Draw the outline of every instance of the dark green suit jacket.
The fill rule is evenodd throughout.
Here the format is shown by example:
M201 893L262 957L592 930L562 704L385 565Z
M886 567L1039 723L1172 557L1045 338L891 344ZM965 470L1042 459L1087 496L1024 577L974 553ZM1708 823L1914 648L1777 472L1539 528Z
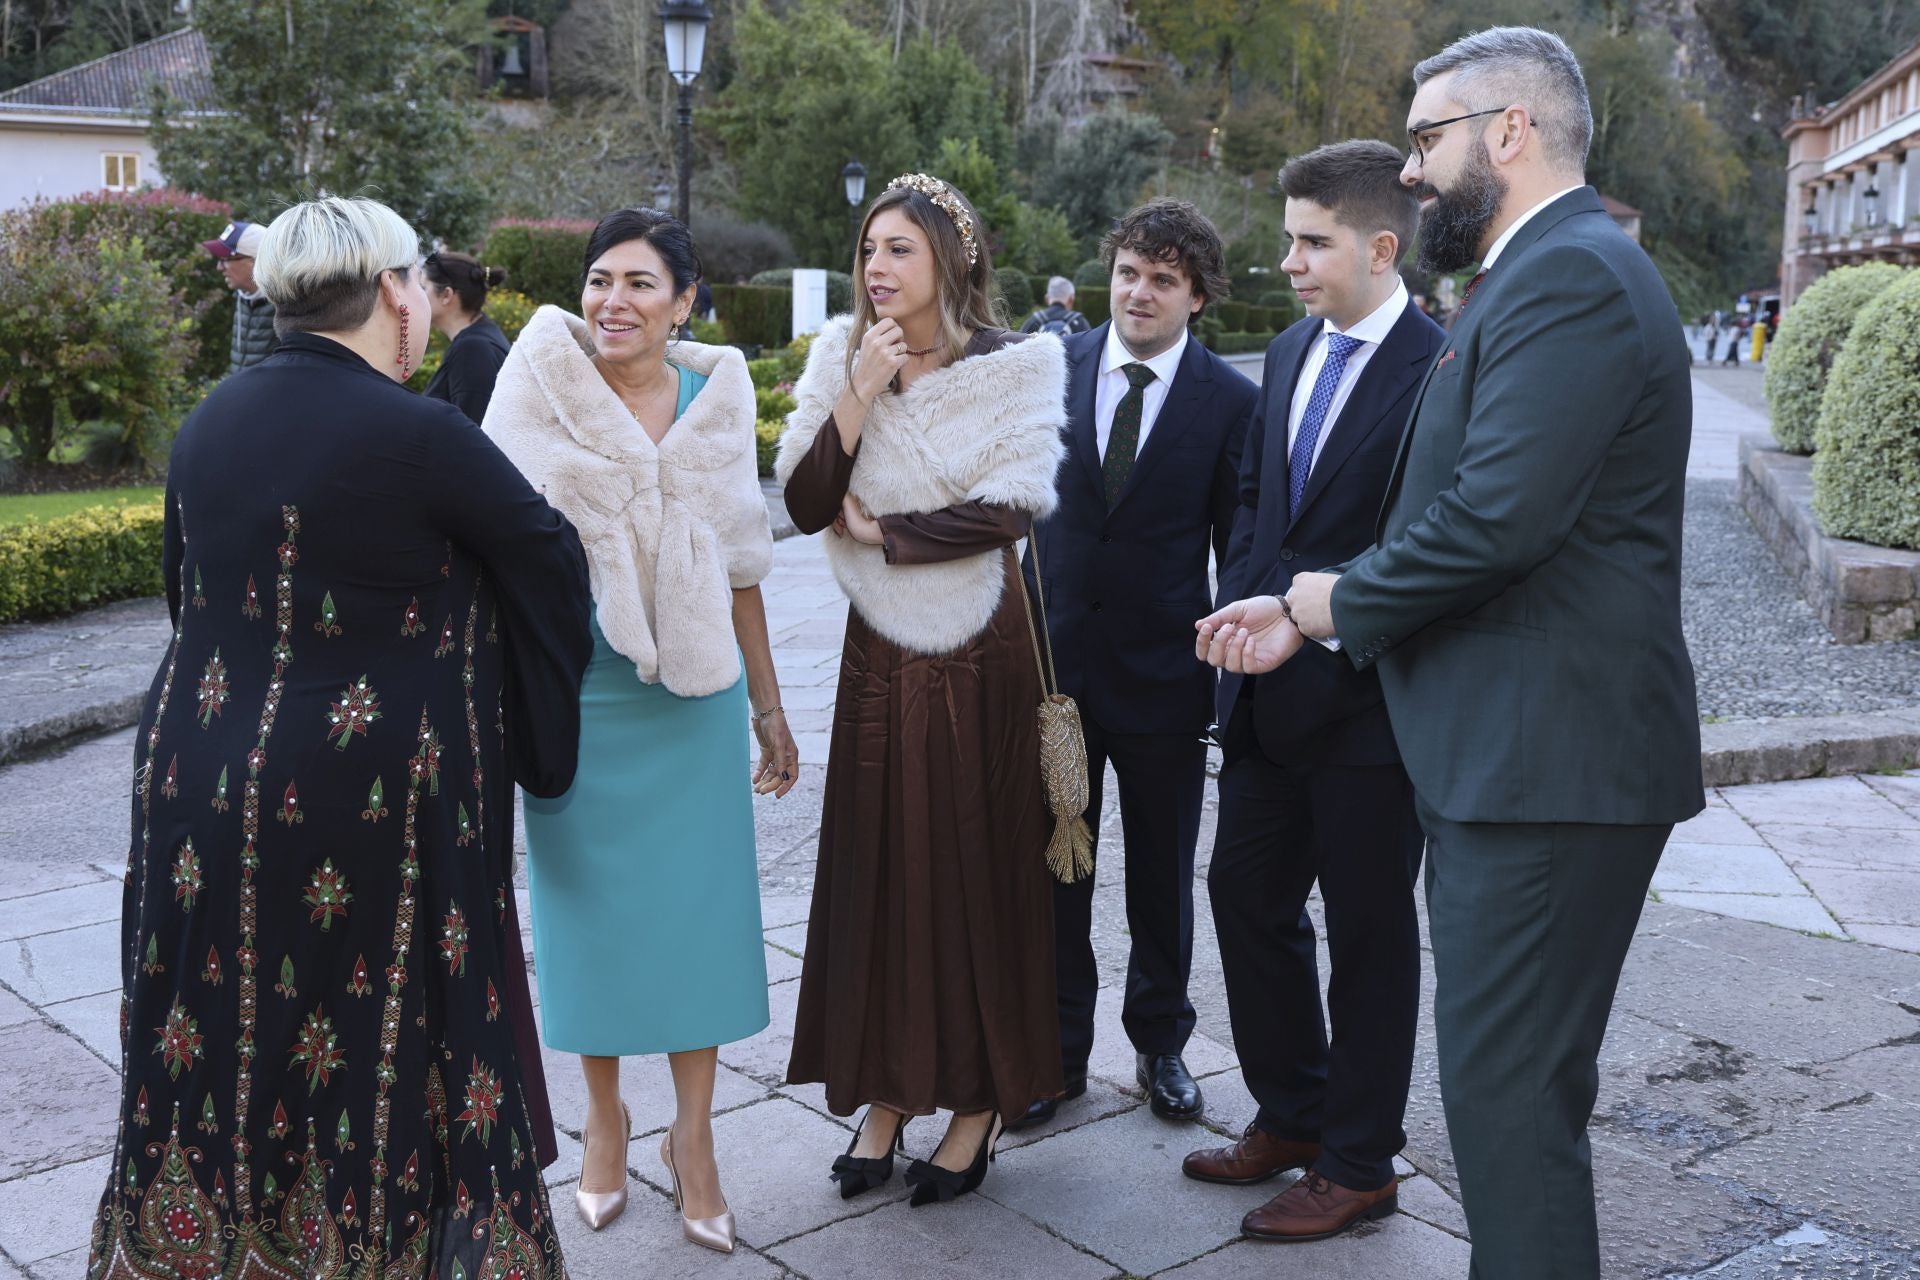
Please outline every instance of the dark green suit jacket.
M1375 549L1346 567L1331 596L1336 632L1356 666L1377 664L1397 742L1417 793L1440 815L1457 822L1673 823L1704 807L1695 682L1680 622L1682 515L1692 407L1688 352L1674 304L1648 256L1619 230L1585 186L1550 203L1516 232L1461 313L1415 404L1383 505Z

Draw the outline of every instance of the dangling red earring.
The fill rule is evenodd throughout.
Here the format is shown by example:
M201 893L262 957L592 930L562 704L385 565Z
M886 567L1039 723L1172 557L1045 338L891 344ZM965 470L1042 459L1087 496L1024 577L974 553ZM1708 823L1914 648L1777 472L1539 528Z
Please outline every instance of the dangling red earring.
M408 323L410 312L408 305L403 304L397 309L401 325L398 354L396 362L402 373L402 382L409 378L412 370L409 361L409 344Z

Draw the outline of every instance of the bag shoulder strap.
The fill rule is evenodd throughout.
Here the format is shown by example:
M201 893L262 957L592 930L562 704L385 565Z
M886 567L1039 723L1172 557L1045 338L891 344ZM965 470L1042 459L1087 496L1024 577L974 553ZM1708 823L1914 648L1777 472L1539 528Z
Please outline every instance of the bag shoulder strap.
M1051 697L1058 694L1058 683L1045 611L1044 584L1041 572L1041 557L1037 541L1037 521L1030 525L1028 538L1033 554L1035 591L1040 601L1040 620L1036 629L1033 604L1026 591L1024 574L1019 574L1020 590L1044 693ZM1045 637L1044 657L1042 649L1042 633Z

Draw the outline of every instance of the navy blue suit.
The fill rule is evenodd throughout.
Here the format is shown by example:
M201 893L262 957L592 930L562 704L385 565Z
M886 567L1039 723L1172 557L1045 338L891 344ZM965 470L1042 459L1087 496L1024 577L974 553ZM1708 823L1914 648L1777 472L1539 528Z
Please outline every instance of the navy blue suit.
M1338 1185L1375 1190L1393 1178L1392 1157L1401 1148L1419 999L1419 939L1413 892L1423 844L1410 783L1399 759L1378 679L1345 657L1312 643L1272 674L1222 676L1218 706L1224 757L1215 848L1208 878L1236 1046L1261 1128L1284 1137L1321 1142L1318 1171ZM1324 321L1311 317L1291 327L1269 346L1260 398L1244 451L1238 514L1220 577L1221 601L1286 592L1295 574L1329 568L1369 549L1403 430L1425 372L1444 344L1444 332L1409 303L1357 375L1345 405L1329 420L1297 509L1290 510L1289 424L1296 385ZM1325 904L1333 977L1328 996L1334 1036L1329 1044L1320 997L1314 930L1304 906L1317 878Z
M1114 508L1107 508L1096 426L1096 385L1110 324L1065 339L1069 365L1067 453L1059 478L1059 507L1037 532L1047 612L1062 690L1077 699L1085 724L1093 798L1087 821L1098 834L1105 766L1111 760L1119 782L1131 951L1122 1020L1137 1051L1153 1055L1181 1053L1195 1023L1187 991L1193 936L1192 879L1205 780L1204 732L1212 717L1215 672L1194 656L1194 622L1210 612L1208 556L1224 554L1236 506L1241 449L1257 390L1249 380L1190 338ZM1098 974L1090 938L1094 880L1056 888L1056 942L1063 1064L1069 1075L1084 1071L1091 1048Z

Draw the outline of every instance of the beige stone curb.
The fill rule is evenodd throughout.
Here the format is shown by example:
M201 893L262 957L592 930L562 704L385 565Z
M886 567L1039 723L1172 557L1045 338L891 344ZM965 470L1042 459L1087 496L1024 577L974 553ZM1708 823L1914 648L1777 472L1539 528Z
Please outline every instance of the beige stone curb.
M1795 717L1766 721L1737 721L1702 725L1702 772L1706 786L1715 787L1912 768L1920 761L1920 707L1893 711L1822 717Z

